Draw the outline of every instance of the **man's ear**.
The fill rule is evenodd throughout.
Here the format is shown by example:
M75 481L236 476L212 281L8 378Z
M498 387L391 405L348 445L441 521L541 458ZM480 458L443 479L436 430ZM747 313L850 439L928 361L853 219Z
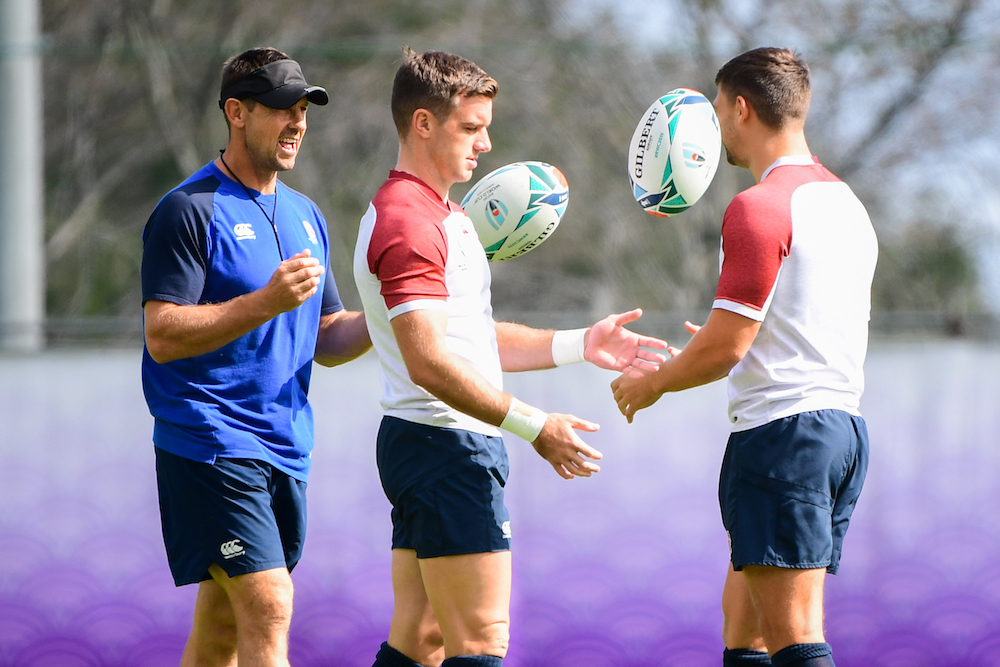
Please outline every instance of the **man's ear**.
M747 99L742 96L737 96L736 100L737 112L737 118L739 122L746 122L754 114L753 109Z
M228 98L224 104L224 111L229 121L231 126L235 127L244 128L246 121L246 113L249 111L243 102L235 98Z
M437 123L437 120L431 112L426 109L418 108L413 114L411 121L411 132L425 139L429 137Z

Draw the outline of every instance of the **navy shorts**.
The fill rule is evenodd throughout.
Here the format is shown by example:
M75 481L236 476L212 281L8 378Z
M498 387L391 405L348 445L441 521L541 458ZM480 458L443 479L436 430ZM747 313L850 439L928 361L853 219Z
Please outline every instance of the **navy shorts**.
M719 494L723 523L729 535L733 568L738 571L745 565L762 565L805 569L826 568L831 574L838 570L844 537L867 472L869 450L867 428L863 419L838 410L808 412L777 420L756 428L731 434L720 475Z
M293 478L265 462L256 460L218 458L214 464L194 461L155 447L157 480L162 528L170 569L177 586L211 579L208 569L214 561L231 577L247 573L282 567L292 570L300 558L304 542L306 525L305 483Z
M392 417L383 417L377 440L377 461L383 488L393 507L391 513L393 525L392 548L397 549L414 549L418 558L505 551L510 549L510 523L503 490L509 471L508 455L502 439L464 430L427 426Z

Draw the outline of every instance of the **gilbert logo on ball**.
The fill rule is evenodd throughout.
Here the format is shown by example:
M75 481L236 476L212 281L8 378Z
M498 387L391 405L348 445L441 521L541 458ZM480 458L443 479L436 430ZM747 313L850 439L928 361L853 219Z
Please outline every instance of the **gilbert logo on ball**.
M651 214L665 217L675 215L688 209L704 194L715 175L721 152L721 136L717 117L710 101L697 91L685 88L678 88L657 99L647 110L638 124L629 146L628 161L629 177L634 197L641 207Z
M461 205L473 223L489 261L502 261L523 255L539 245L556 229L568 205L568 182L559 169L545 162L527 161L513 163L492 171L477 182L463 199Z

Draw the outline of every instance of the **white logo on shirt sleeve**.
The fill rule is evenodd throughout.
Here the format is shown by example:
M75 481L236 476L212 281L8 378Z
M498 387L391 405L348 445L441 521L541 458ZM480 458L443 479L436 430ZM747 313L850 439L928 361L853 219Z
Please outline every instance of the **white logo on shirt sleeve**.
M309 239L314 245L318 245L319 241L315 230L311 224L303 219L302 223L307 235Z
M255 233L250 223L237 223L233 228L235 234L238 240L252 240L256 238Z

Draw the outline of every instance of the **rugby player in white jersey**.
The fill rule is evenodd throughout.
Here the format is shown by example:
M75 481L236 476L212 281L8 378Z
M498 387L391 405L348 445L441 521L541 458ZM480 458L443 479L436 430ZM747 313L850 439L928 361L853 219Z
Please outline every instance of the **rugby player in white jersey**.
M723 219L721 274L711 314L703 327L687 326L694 335L683 351L671 348L673 358L642 377L624 375L612 383L616 403L631 423L636 411L654 403L666 392L679 391L729 376L731 434L721 473L719 494L724 525L731 540L731 564L723 593L725 666L832 667L832 651L822 632L824 576L838 569L844 535L864 480L868 461L868 431L859 411L877 241L867 211L848 186L819 164L810 152L803 130L810 99L809 67L795 54L784 49L760 48L735 57L718 72L715 106L729 163L750 170L758 183L735 197Z
M393 85L392 110L400 141L399 160L362 219L353 267L373 344L380 357L385 415L378 436L377 457L382 484L393 507L392 573L395 604L388 639L376 656L377 667L500 665L507 651L511 577L510 520L502 499L509 466L500 428L524 438L565 478L595 474L600 453L581 440L576 430L595 431L598 425L567 414L547 414L502 391L502 372L531 370L587 360L603 368L623 371L654 368L665 356L639 346L663 349L666 343L624 330L642 311L609 316L588 329L555 332L492 320L489 264L470 220L448 196L451 185L470 180L480 154L490 150L489 128L497 83L475 64L451 53L405 51Z

